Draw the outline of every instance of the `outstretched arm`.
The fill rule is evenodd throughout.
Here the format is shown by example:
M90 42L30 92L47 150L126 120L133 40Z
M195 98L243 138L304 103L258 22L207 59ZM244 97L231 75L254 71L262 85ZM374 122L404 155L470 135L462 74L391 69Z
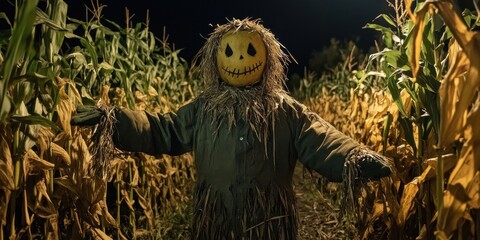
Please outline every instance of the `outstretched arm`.
M193 136L195 125L195 103L190 103L180 108L177 113L157 114L153 114L143 111L134 111L126 109L115 109L115 118L116 122L114 127L113 140L116 147L122 150L137 152L142 152L153 155L163 154L178 155L188 152L192 150ZM101 110L93 107L89 108L80 107L77 111L77 115L72 118L72 125L86 126L98 124L104 116Z
M329 181L340 182L343 180L343 172L347 165L356 167L359 172L359 177L370 179L378 179L385 176L388 176L391 172L389 165L385 158L379 154L369 150L336 129L331 125L314 113L310 111L303 106L299 106L297 109L296 119L294 121L296 125L296 148L299 156L299 160L308 168L316 171L329 179Z

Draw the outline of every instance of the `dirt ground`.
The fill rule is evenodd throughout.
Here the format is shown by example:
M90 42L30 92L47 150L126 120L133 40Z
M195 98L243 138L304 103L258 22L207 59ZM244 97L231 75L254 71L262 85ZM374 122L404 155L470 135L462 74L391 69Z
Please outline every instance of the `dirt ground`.
M356 231L352 223L347 221L340 217L340 212L341 194L340 185L323 181L319 185L318 181L319 175L307 171L299 164L296 168L294 178L294 182L297 199L297 207L299 219L299 239L304 240L335 239L354 239Z

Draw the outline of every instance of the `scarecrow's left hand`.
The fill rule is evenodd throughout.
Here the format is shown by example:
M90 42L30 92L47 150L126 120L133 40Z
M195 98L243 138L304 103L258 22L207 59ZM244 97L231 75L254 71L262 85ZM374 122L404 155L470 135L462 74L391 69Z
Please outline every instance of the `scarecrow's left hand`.
M383 177L389 176L391 173L391 164L389 160L385 157L365 147L360 147L352 150L348 157L348 161L354 162L357 166L359 170L359 177L364 179L377 180Z
M71 121L71 125L84 126L92 126L100 123L101 120L104 116L105 115L103 111L94 106L82 106L84 105L78 107L76 111L76 115L72 117Z
M389 166L388 167L387 162L380 158L384 158L383 156L367 155L360 159L359 160L358 165L360 169L360 177L373 180L377 180L383 177L389 176L391 174L391 170Z

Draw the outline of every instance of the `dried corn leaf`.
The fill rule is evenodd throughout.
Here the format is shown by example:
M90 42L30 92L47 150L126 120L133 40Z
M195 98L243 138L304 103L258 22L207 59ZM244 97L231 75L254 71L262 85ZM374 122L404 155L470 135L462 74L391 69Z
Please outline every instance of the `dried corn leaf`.
M112 240L112 238L110 237L104 232L100 229L98 228L93 228L92 232L93 234L91 235L94 235L95 239L108 240Z
M69 135L62 131L62 132L59 133L54 137L53 142L54 142L60 146L66 146L66 144L72 141L72 137L69 136Z
M412 20L415 20L415 16L416 17L411 8L412 6L413 0L405 0L405 7L407 12Z
M0 142L0 189L4 189L13 190L15 189L13 169L14 169L9 145L2 135L1 137Z
M50 160L56 165L59 166L70 166L71 162L70 156L69 155L65 149L54 143L51 143L51 153L52 155Z
M99 226L101 222L100 223L100 219L102 212L102 210L99 203L102 203L100 202L90 205L89 205L88 209L89 215L86 222L93 226Z
M13 169L13 163L9 145L6 139L9 134L6 132L10 129L2 127L2 132L0 136L0 229L7 224L7 213L9 208L9 204L11 199L11 190L15 189ZM4 237L0 235L0 238Z
M438 8L439 12L461 48L467 57L470 63L467 67L468 71L466 77L463 87L459 88L460 92L456 93L458 97L458 101L455 105L455 111L459 111L455 115L463 116L472 102L480 85L480 33L478 32L469 31L462 18L456 11L454 11L452 3L449 1L436 1L431 3L433 4ZM451 122L449 121L442 124L452 124L450 123L458 124L458 122ZM454 106L441 106L445 109L450 108ZM446 129L444 135L449 134Z
M30 201L27 201L30 209L31 209L39 216L43 218L49 218L56 217L57 213L57 210L54 205L49 195L48 196L47 188L45 183L45 179L43 179L39 181L35 184L36 199L33 199L33 195Z
M54 181L56 184L64 188L70 192L76 195L77 197L79 194L79 192L76 186L70 179L68 176L62 176L64 177L55 178Z
M129 192L126 189L122 188L121 191L122 198L131 212L135 211L133 206L135 202L135 200L130 198Z
M139 182L139 170L136 165L135 160L132 158L130 162L129 160L129 164L131 164L132 173L133 175L130 183L128 184L133 187L137 187Z
M461 98L463 98L462 93L465 87L465 79L464 74L467 70L470 64L469 60L456 41L452 41L449 48L449 57L450 67L439 89L440 101L440 123L439 144L442 146L447 146L453 142L458 136L465 123L466 116L465 107L459 105L462 103Z
M34 173L39 173L53 169L55 166L54 164L42 159L31 149L25 153L25 154L23 158L24 164L24 171L25 175L31 174Z
M472 142L472 146L475 150L474 151L474 161L473 165L475 173L475 175L470 181L469 186L471 186L467 188L467 194L469 198L469 206L475 208L479 208L480 202L480 186L479 182L480 176L480 161L478 157L478 154L480 151L478 146L480 141L480 125L478 124L480 121L480 98L478 98L476 103L470 112L467 118L467 122L468 126L467 131L465 134L465 137L470 138Z
M86 143L84 139L80 136L76 136L75 138L74 136L71 146L71 165L70 167L71 171L75 173L74 178L79 180L85 176L87 175L88 166L91 158L91 155L89 151Z
M401 199L400 203L400 207L401 207L396 219L397 225L402 228L404 227L406 221L413 213L413 208L416 197L419 190L419 186L425 182L427 175L433 170L429 165L421 175L417 177L407 184L405 186Z
M58 240L59 238L59 230L58 221L56 217L52 217L52 218L47 219L45 227L45 239L50 240Z
M480 207L480 172L477 171L468 188L467 191L469 199L470 200L466 203L472 208L479 209Z
M110 99L109 95L110 87L109 85L103 85L102 88L100 96L101 104L107 106L111 105L110 104Z
M42 126L38 129L38 133L36 145L38 149L39 155L39 156L43 156L45 152L49 148L51 141L54 137L54 134L51 129L46 127Z
M410 65L412 69L413 79L414 81L417 76L419 69L419 65L421 50L422 46L423 34L425 27L425 19L426 15L430 9L429 5L427 4L413 15L411 12L410 16L415 24L412 33L412 40L413 42L411 46L411 50L412 52L410 58ZM406 6L410 11L411 7L412 1L407 1L408 5Z
M106 182L100 179L93 179L89 177L84 177L81 182L81 190L82 194L81 198L85 199L90 205L93 205L99 202L104 199L106 192Z
M4 189L0 189L0 227L4 226L7 222L7 212L9 204L11 193L11 191L9 190Z
M144 191L141 189L135 188L135 192L137 193L138 198L138 202L144 211L144 215L147 219L148 224L150 229L153 229L154 225L154 213L150 203L144 195Z
M117 223L113 216L110 213L107 206L104 201L100 202L100 203L102 210L102 214L104 217L106 223L110 225L116 227L120 227L116 225L118 224Z
M467 203L471 200L469 195L478 196L478 194L468 192L471 189L475 189L477 188L470 185L476 183L476 181L472 181L477 173L480 169L480 162L474 156L480 156L480 148L474 146L473 142L468 140L462 150L458 163L451 173L446 191L444 195L444 208L438 216L438 228L444 232L447 236L451 236L455 230L459 227L459 222L462 218L467 208ZM471 127L468 127L466 133L467 136L471 131Z
M58 115L58 119L64 131L70 136L71 136L71 127L70 122L72 114L75 110L75 104L69 97L66 91L65 86L67 84L65 80L61 78L57 77L56 79L57 83L59 86L59 101L57 105L56 106L56 110Z
M447 154L442 156L443 166L444 170L443 168L444 173L445 173L449 171L453 168L454 168L457 162L457 156L454 154ZM430 172L426 177L427 180L431 179L431 178L436 176L436 171L438 162L438 158L431 158L426 160L423 164L424 167L429 166L434 170Z

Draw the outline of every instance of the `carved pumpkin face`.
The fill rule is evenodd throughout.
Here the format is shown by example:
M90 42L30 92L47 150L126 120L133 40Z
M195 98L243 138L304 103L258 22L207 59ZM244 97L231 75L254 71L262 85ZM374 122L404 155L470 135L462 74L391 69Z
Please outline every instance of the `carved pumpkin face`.
M237 31L231 30L222 36L217 54L217 66L221 79L233 86L247 86L257 83L262 77L265 67L267 57L266 54L266 47L259 33L254 31Z

